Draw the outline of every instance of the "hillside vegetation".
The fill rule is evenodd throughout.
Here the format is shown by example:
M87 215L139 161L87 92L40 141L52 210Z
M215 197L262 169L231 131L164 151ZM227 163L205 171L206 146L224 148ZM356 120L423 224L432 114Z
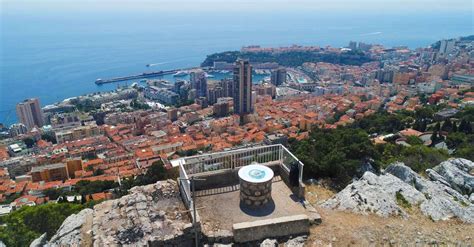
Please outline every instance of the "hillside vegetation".
M304 62L323 62L347 65L360 65L364 63L372 61L370 58L360 51L351 51L340 53L312 51L301 51L279 52L280 53L272 52L251 52L229 51L216 53L207 56L201 66L213 66L213 62L219 61L223 62L234 63L238 58L247 59L251 62L256 63L275 62L282 66L293 67L301 66Z
M383 111L355 122L351 125L334 129L324 129L316 128L311 131L309 138L301 141L290 139L290 149L305 165L304 174L306 178L329 178L333 183L334 188L341 189L347 185L354 177L359 177L367 169L372 169L376 172L391 163L397 161L403 162L416 172L421 173L430 168L451 157L456 157L474 160L474 133L472 129L472 124L474 120L474 108L468 108L461 110L454 118L436 122L434 115L438 108L426 107L413 112L403 111L391 114ZM400 137L397 132L406 128L412 128L422 132L429 131L433 133L431 139L432 143L429 147L416 137L411 137L406 140L409 146L399 145L394 142ZM386 139L384 144L374 144L370 138L379 134L396 134L392 137ZM435 148L435 144L445 142L451 153L444 149Z

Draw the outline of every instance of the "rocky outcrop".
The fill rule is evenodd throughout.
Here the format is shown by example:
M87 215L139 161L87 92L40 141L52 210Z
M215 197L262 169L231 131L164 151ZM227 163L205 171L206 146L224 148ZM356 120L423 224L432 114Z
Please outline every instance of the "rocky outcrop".
M449 184L452 188L463 194L469 195L474 193L474 162L465 159L459 158L457 159L451 159L443 162L431 170L428 170L427 173L432 180L438 181Z
M186 238L185 235L190 233L191 227L190 220L180 197L178 188L175 181L169 180L156 183L157 184L131 188L129 195L123 197L117 200L110 201L100 204L94 208L94 217L92 225L93 239L94 246L125 245L143 246L151 242L156 244L169 242L192 241L192 237Z
M284 244L285 247L302 247L304 246L307 239L307 236L298 236L298 237L290 239L285 243Z
M279 246L290 247L304 247L307 240L307 236L305 235L301 235L303 236L299 236L292 238L290 238L283 242L279 243L279 241L275 239L266 239L260 243L259 247L275 247Z
M396 177L390 174L386 174L378 176L370 172L366 172L362 177L362 178L354 182L338 193L334 198L330 199L323 204L323 207L333 208L340 210L349 210L358 213L362 213L364 214L372 212L385 217L392 215L399 215L406 216L406 213L396 200L396 194L399 193L411 204L416 204L424 200L424 195L408 184L402 181Z
M47 245L48 242L47 237L47 233L45 233L43 234L32 242L30 245L30 247L42 247L46 245Z
M62 224L54 236L50 240L50 246L79 246L83 240L83 235L81 231L82 227L84 224L87 218L91 217L93 213L93 209L84 209L77 214L70 215Z
M264 241L260 243L260 247L277 247L278 245L278 241L275 239L265 239Z
M181 200L176 181L168 180L150 185L135 187L130 190L130 194L115 200L107 201L97 205L93 209L85 209L77 214L69 216L63 223L60 228L47 245L52 246L147 246L151 245L160 246L166 245L175 246L192 246L193 242L192 225L188 213Z
M453 159L442 163L432 170L427 171L428 176L433 180L425 179L406 166L402 163L395 163L386 168L383 174L377 175L367 172L358 180L349 185L344 189L333 197L322 204L323 207L352 211L358 213L373 213L383 216L398 215L407 216L407 208L418 206L425 215L436 221L457 218L468 223L474 223L474 204L468 199L468 195L461 194L460 191L468 191L470 178L468 170L472 162L461 159ZM439 173L435 171L444 171Z
M408 167L400 163L389 165L385 171L386 173L390 173L396 176L407 184L410 184L419 191L425 195L425 199L421 202L420 207L421 211L435 221L440 220L445 220L456 217L465 222L474 223L474 205L471 204L467 198L457 191L452 188L446 180L440 181L436 180L434 181L423 178Z

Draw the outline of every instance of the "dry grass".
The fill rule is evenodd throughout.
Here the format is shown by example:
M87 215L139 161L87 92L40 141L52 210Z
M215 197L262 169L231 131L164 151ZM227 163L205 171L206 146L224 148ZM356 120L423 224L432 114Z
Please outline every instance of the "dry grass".
M474 225L465 224L457 220L453 220L438 222L434 222L422 214L418 207L414 206L408 210L409 216L407 219L396 217L383 218L372 214L366 215L361 215L347 212L325 209L318 206L319 203L331 197L335 192L321 186L315 185L311 185L307 187L307 200L317 208L322 218L322 224L311 228L311 232L307 246L326 246L330 245L335 246L430 246L434 245L447 246L474 246Z

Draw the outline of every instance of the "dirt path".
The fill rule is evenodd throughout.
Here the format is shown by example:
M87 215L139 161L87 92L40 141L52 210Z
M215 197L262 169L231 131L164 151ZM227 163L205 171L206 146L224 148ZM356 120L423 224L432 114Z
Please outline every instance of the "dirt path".
M318 203L332 196L334 192L319 186L307 186L307 200L317 208L322 218L322 225L311 227L311 233L307 242L307 246L326 246L330 245L335 246L474 246L474 225L465 224L456 220L452 220L439 222L433 222L429 218L424 216L418 209L414 209L409 212L410 216L407 220L400 217L394 217L384 218L374 215L360 215L352 213L325 209L317 206Z

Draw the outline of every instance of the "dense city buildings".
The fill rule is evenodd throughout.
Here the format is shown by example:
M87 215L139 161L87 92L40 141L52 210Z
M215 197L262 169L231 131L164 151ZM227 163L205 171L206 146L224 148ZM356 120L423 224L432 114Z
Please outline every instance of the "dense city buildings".
M182 72L190 77L177 77L173 82L160 79L150 79L111 91L75 97L45 107L43 116L37 100L29 100L18 104L18 115L22 123L17 123L3 129L6 134L0 141L0 166L5 168L9 174L8 178L0 178L0 186L7 188L0 199L6 201L18 197L22 205L46 203L46 191L51 188L68 191L82 181L101 181L122 182L144 174L153 163L163 162L168 169L167 160L198 153L227 151L235 148L266 144L287 144L292 141L306 139L314 128L335 129L339 126L346 126L382 111L392 114L402 111L414 112L425 104L446 106L450 108L437 112L436 118L445 119L453 114L474 104L474 93L470 92L474 82L473 69L474 43L456 40L440 42L440 48L422 48L412 51L405 47L385 48L379 45L360 43L351 45L372 59L360 65L331 63L320 61L303 61L300 66L282 66L271 63L252 63L248 60L240 60L233 62L216 62L214 68L195 68ZM264 52L321 52L340 55L349 52L346 48L299 46L272 48L253 46L241 49L256 56ZM399 133L403 136L418 132L407 130ZM37 196L34 200L30 198L32 193Z
M28 128L22 123L17 123L10 126L9 131L10 136L15 137L19 135L26 134L28 132Z
M42 127L44 123L43 115L40 104L39 99L35 98L31 98L33 99L28 99L22 102L17 104L16 109L17 114L19 121L25 125L28 129L31 129L36 126L37 127Z

